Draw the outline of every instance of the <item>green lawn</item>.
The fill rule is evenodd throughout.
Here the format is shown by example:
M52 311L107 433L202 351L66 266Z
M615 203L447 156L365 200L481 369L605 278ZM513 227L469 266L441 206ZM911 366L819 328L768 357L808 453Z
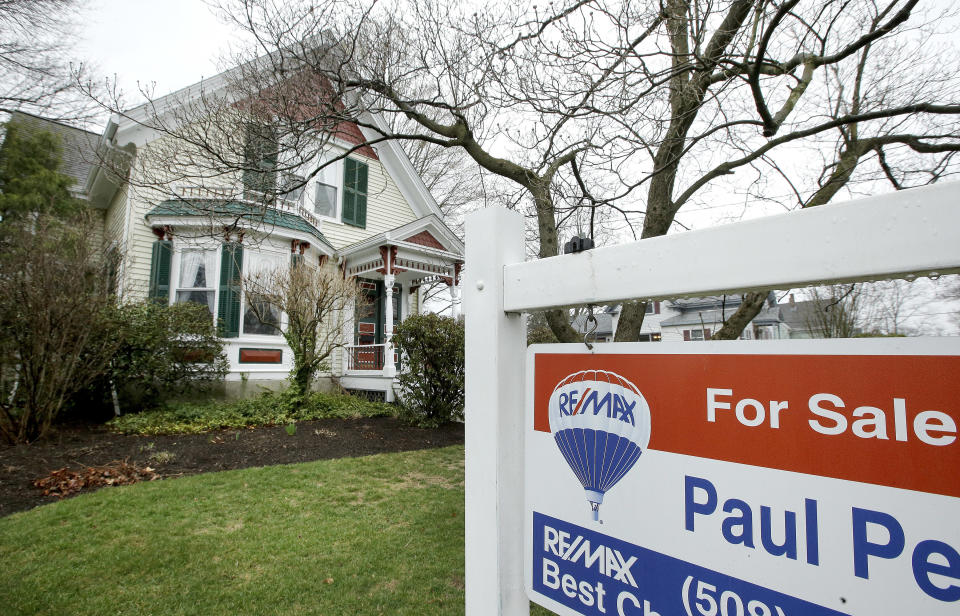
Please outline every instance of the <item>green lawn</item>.
M340 615L391 614L463 614L463 446L441 449L217 473L108 489L0 519L0 611L4 614L152 614L307 614ZM532 614L549 614L536 608Z

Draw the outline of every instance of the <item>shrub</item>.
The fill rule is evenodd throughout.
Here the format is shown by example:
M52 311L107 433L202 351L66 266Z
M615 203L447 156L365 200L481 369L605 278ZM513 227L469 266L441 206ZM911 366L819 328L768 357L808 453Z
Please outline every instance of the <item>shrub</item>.
M207 307L190 303L176 304L169 306L152 302L119 306L119 328L116 334L121 344L111 363L110 375L122 395L122 402L128 407L152 402L154 407L163 396L182 392L186 389L222 380L229 366L223 352L223 341L218 336Z
M401 391L400 405L403 417L415 424L426 427L438 426L448 421L462 419L464 404L464 324L454 319L433 314L426 314L409 317L394 330L393 342L402 354L403 369L398 379Z
M115 335L116 313L101 259L83 233L84 227L75 220L63 221L43 214L25 222L0 221L0 439L15 442L30 442L44 435L61 412L66 400L104 375L118 346Z
M334 418L351 418L384 416L392 414L392 407L382 403L375 403L353 396L315 392L305 395L291 388L282 392L265 392L256 397L232 402L188 403L172 404L163 408L115 418L106 424L111 430L122 433L146 435L167 434L198 433L221 429L238 429L269 425L288 425L300 421Z

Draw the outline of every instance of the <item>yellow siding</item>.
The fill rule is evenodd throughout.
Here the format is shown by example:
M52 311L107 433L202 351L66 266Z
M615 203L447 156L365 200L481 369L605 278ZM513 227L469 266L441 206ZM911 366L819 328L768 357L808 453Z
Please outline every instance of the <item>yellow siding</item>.
M392 178L388 175L380 162L372 159L364 159L368 166L368 189L367 220L366 229L331 221L324 221L321 231L334 247L339 249L363 240L373 235L385 232L413 221L417 218L413 211L400 192Z
M104 223L106 212L102 210L94 210L90 209L90 215L89 226L87 234L87 239L91 248L95 254L99 253L106 248L105 242Z
M126 200L128 188L126 183L118 192L105 213L103 224L103 234L104 238L107 243L115 243L118 247L123 243L123 226L125 222L125 212Z

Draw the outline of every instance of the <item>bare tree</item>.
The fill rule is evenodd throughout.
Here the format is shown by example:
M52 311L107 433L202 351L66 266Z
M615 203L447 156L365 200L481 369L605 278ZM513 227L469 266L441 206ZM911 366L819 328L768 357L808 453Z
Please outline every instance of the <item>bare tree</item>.
M344 346L343 328L356 304L363 301L354 279L345 279L336 268L299 264L294 266L253 272L243 280L247 304L261 324L282 334L293 354L294 364L290 374L292 384L301 394L309 391L316 373L337 348ZM285 317L285 327L281 323L281 311Z
M812 336L824 338L850 338L862 332L864 321L863 309L866 302L863 287L860 283L811 288L808 292L811 302L804 314L804 325Z
M0 0L0 100L0 112L19 110L58 119L87 120L101 109L76 89L76 78L85 79L86 68L80 63L71 64L67 59L73 42L73 21L76 17L77 0Z
M337 135L348 122L361 127L367 138L341 155L390 139L462 150L486 175L500 177L519 188L509 206L526 211L534 224L539 258L557 255L563 234L603 226L610 234L646 238L664 235L678 224L677 213L707 205L718 189L757 186L776 174L810 206L828 200L855 177L853 170L872 153L899 185L917 168L933 169L936 178L956 168L950 154L958 148L960 100L955 67L931 68L920 54L905 52L896 72L886 62L897 49L920 49L924 32L913 30L938 18L915 15L918 0L833 0L818 3L760 0L664 0L658 3L570 0L541 7L494 2L476 10L434 0L372 2L276 3L271 0L232 0L224 3L223 12L256 41L254 47L232 58L233 69L221 85L172 109L167 100L152 116L137 120L173 138L164 160L185 161L165 168L167 180L236 181L238 174L257 171L243 155L245 123L273 126L279 173L307 165L316 173L327 163L317 154L325 147L318 135ZM816 175L824 180L811 191L785 159L824 150L824 139L837 135L842 143ZM642 300L623 304L616 339L637 340L646 306ZM544 315L559 340L576 340L567 312L556 310ZM725 336L750 320L739 310ZM761 303L766 294L751 294L740 310ZM283 192L279 184L265 192Z

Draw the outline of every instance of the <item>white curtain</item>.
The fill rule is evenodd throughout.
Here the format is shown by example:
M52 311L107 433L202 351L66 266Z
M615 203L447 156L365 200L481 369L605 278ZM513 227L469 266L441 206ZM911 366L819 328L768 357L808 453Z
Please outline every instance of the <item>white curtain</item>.
M181 289L214 289L217 283L216 262L216 251L210 250L191 249L181 252L179 285ZM211 291L178 291L178 300L206 304L212 313L214 312L215 292Z
M180 272L180 288L209 288L207 277L208 271L206 270L204 256L204 251L198 250L186 250L181 253Z

